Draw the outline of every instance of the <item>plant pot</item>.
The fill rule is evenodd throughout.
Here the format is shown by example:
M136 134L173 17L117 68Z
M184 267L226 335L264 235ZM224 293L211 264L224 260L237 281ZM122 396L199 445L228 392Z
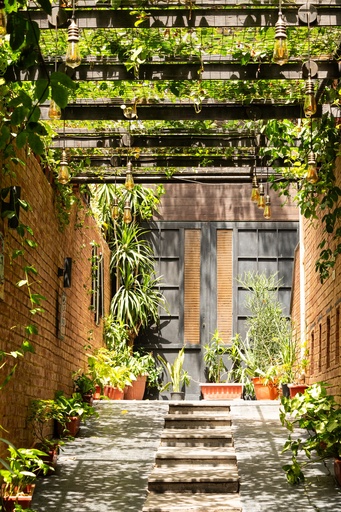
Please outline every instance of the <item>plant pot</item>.
M91 407L93 404L93 393L91 392L89 393L82 394L82 398L83 402L84 402L90 405Z
M282 394L282 396L287 398L290 397L290 392L288 384L281 384Z
M303 384L288 384L289 389L290 393L290 398L293 398L296 394L300 393L303 394L306 388L307 390L308 386L309 385Z
M255 395L257 400L274 400L278 399L279 395L279 391L278 386L274 383L270 381L270 382L265 383L265 379L260 377L254 377L252 380L254 385Z
M75 416L71 417L67 417L67 419L65 425L58 423L58 433L59 437L65 437L69 436L74 437L76 436L78 432L80 427L80 423L81 419L80 416Z
M23 509L27 509L31 508L31 504L34 490L35 488L35 484L31 484L25 487L24 494L14 495L5 495L4 490L5 486L2 484L2 494L3 510L6 512L13 512L16 504L20 504Z
M108 397L112 400L123 400L124 396L124 391L122 391L119 389L113 386L110 386Z
M334 473L335 479L339 487L340 485L341 487L341 459L334 459Z
M100 399L101 395L101 387L98 385L95 386L95 391L93 395L93 399L98 400Z
M239 383L201 383L200 386L201 392L204 400L222 400L241 399L243 394L243 384Z
M145 375L139 375L136 380L132 382L131 386L127 386L125 389L124 394L124 399L131 400L142 400L144 395L145 391L147 376Z
M185 396L185 393L183 392L170 392L171 400L177 400L179 401L184 400Z

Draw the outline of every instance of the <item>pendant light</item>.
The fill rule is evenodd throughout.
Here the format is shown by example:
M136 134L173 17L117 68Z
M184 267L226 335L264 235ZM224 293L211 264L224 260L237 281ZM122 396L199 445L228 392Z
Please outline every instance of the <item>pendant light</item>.
M127 136L128 143L128 151L127 166L126 171L125 188L130 191L132 191L134 187L134 181L132 171L132 164L130 160L131 137L131 130L130 121L129 119L128 130L128 138Z
M310 11L307 13L308 33L308 61L306 64L308 68L308 76L305 85L304 104L303 109L306 117L311 117L316 113L317 107L315 96L314 85L312 78L312 72L311 68L314 63L311 62L311 56L310 39L311 35L310 24L312 17Z
M257 205L259 209L264 209L265 207L265 197L264 186L262 182L259 185L259 197Z
M257 176L255 170L254 171L254 172L252 180L252 186L251 197L251 201L255 203L258 203L259 197L259 190Z
M265 219L270 219L271 217L271 199L269 193L269 189L268 170L268 164L267 167L267 191L265 201L264 214L263 214Z
M124 206L124 211L123 220L125 224L128 224L132 222L132 216L131 211L130 200L128 199L126 199Z
M309 73L305 86L304 107L304 112L306 117L310 117L314 115L316 113L317 107L315 96L314 85L313 81L311 78L310 70Z
M75 0L73 0L72 5L73 10L71 19L70 24L68 28L68 42L65 62L68 67L75 68L79 66L81 62L81 58L79 46L79 30L75 20Z
M67 158L65 147L65 119L64 122L63 131L64 139L63 148L60 162L58 172L58 182L63 185L67 184L69 182L70 178L69 168Z
M273 61L278 64L281 65L285 64L288 61L289 57L287 41L286 24L283 18L283 15L281 9L281 0L280 0L279 5L279 10L278 19L275 25L275 39L273 55Z
M311 126L310 135L310 150L308 154L308 157L307 162L308 166L306 178L309 183L313 184L317 183L318 179L319 179L318 176L316 160L312 144L312 135L313 131L312 126L312 120L310 120L310 128Z
M49 110L48 111L48 115L49 119L53 120L57 120L61 119L61 110L59 106L57 104L54 99L51 99L50 102ZM56 21L55 30L55 39L56 51L57 53L58 45L58 24ZM54 65L54 71L57 72L57 55L55 56Z

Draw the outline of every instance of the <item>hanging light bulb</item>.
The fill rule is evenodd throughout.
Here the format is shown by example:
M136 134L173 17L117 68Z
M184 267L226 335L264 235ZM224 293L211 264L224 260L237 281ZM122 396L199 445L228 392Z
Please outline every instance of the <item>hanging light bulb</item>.
M117 196L115 194L114 199L114 201L111 213L111 216L114 221L118 219L119 215L119 211L118 204Z
M127 166L125 184L125 188L130 191L133 190L134 186L134 181L132 173L132 163L129 161L128 160Z
M285 64L288 60L289 56L287 43L286 24L283 17L281 10L279 12L278 19L275 25L275 39L273 55L273 61L278 64L281 65Z
M48 115L49 119L54 120L54 119L59 120L61 117L61 110L60 108L53 99L51 99L49 108L48 113Z
M253 177L252 182L251 201L258 203L259 197L259 192L257 176L254 173Z
M263 183L260 183L259 186L259 196L258 205L257 203L258 208L263 209L265 206L264 186Z
M7 33L6 27L7 23L7 17L4 8L4 2L2 1L0 1L0 38L6 35Z
M68 28L68 43L66 55L66 64L68 67L75 68L79 66L81 62L81 57L79 47L79 30L77 25L74 16L71 19L70 24Z
M307 80L306 83L305 89L304 106L304 112L307 117L309 117L313 116L316 112L317 108L315 96L314 85L310 75L309 75Z
M271 218L271 200L269 195L267 193L266 197L264 211L264 218L269 219Z
M132 219L130 203L129 199L125 201L124 207L124 211L123 220L125 224L127 224L131 223Z
M69 168L68 165L66 153L65 149L63 149L61 159L59 166L58 177L58 182L61 184L67 184L70 178Z
M313 151L310 151L308 155L308 168L306 177L307 181L313 184L317 183L318 179L317 166L315 158L315 155Z

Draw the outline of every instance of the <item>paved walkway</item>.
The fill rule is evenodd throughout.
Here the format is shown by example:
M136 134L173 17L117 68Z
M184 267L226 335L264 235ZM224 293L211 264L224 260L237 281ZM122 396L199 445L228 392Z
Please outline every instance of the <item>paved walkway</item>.
M146 498L148 477L152 468L168 406L164 401L103 401L95 403L101 417L88 422L74 441L66 445L58 459L58 466L54 475L38 480L32 507L38 512L141 512ZM322 464L308 470L306 485L296 487L288 486L281 467L287 460L279 455L286 438L286 430L281 427L278 417L278 402L263 402L233 401L231 405L233 427L241 484L241 495L244 512L316 512L341 511L341 490L335 484L334 478Z

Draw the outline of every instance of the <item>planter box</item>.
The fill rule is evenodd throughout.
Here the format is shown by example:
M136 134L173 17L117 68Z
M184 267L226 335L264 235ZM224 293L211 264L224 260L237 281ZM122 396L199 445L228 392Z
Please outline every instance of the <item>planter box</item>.
M2 494L3 508L5 512L13 512L16 504L20 504L23 509L27 509L31 508L31 504L34 490L35 488L35 484L30 484L25 490L25 494L15 495L11 496L7 495L4 495L4 484L2 487Z
M239 383L201 383L200 386L201 392L204 400L222 400L241 399L243 394L243 385Z
M279 390L277 385L271 382L265 384L265 380L260 377L255 377L252 379L254 387L257 400L277 400L279 397Z

